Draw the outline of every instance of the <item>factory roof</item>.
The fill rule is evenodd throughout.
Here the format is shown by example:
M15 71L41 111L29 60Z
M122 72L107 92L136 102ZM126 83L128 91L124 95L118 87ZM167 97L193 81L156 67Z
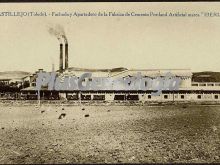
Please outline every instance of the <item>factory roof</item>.
M72 68L68 68L67 71L76 71L91 72L118 72L126 70L129 70L127 68L119 67L119 68L105 69L94 69L82 68L70 67Z
M154 77L163 76L170 72L173 76L187 77L191 77L192 75L192 73L190 69L130 69L124 68L120 67L122 68L104 69L93 69L75 68L70 68L63 73L62 75L65 76L72 75L70 76L75 76L79 77L80 76L84 73L88 72L92 73L92 76L95 77L121 77L134 76L138 73L141 73L142 76Z

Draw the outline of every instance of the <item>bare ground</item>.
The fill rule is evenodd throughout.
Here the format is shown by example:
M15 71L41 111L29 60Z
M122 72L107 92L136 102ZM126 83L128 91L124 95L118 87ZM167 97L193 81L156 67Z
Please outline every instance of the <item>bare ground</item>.
M220 106L186 106L178 105L157 106L71 106L43 105L39 107L28 105L24 106L20 105L6 105L2 104L0 108L0 163L150 163L155 162L159 163L172 162L220 162ZM58 119L61 113L66 114L62 119Z

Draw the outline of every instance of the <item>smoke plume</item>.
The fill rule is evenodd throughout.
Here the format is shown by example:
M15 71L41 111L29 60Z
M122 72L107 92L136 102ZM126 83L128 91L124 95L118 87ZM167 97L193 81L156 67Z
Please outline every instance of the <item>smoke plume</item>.
M62 38L64 41L66 45L68 42L67 38L65 34L64 28L60 25L56 25L52 27L51 25L48 29L48 31L49 33L57 38L60 43L62 43Z

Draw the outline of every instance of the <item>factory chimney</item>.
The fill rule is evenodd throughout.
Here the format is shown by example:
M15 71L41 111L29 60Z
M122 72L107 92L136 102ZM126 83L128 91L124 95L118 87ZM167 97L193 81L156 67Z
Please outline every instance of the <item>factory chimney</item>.
M60 60L59 71L62 72L63 70L63 45L64 44L60 43Z
M48 31L49 31L50 34L55 36L58 40L60 44L60 58L59 67L59 71L62 73L64 69L69 69L68 68L68 41L64 31L63 27L59 25L54 26L56 27L49 27ZM63 51L64 50L62 42L64 39L65 47L65 68L64 67L64 63L63 61L64 59L63 54L64 56Z
M68 69L68 43L66 41L65 46L65 69Z

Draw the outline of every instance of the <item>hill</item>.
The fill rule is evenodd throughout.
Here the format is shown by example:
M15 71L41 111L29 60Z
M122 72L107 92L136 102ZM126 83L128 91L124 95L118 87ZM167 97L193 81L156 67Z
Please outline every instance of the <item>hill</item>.
M21 71L3 71L5 72L0 72L0 79L20 79L31 74L32 73Z

